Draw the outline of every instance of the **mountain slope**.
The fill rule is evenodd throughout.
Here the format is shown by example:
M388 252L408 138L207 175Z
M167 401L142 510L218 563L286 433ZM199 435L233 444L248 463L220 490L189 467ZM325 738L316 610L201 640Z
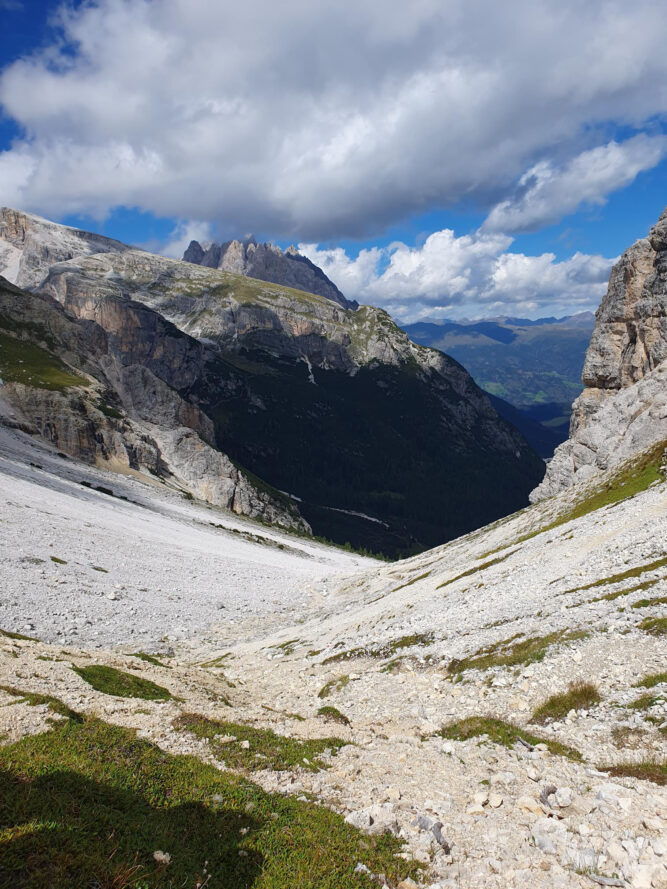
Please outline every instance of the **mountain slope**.
M179 328L202 352L191 373L181 373L177 364L163 370L176 376L168 381L188 404L194 404L211 421L216 447L255 476L296 499L299 509L317 534L391 555L416 551L455 536L526 504L528 493L543 476L543 465L514 428L501 419L464 369L449 357L412 343L383 310L367 307L347 311L330 299L223 271L129 249L77 256L51 265L38 290L62 304L68 314L94 322L114 337L117 313L129 300ZM123 326L123 336L139 362L150 352L151 335Z
M102 463L122 471L144 472L155 478L166 480L183 492L245 515L256 516L287 527L308 531L295 506L277 493L260 489L222 453L215 448L212 422L194 403L177 392L199 375L206 360L206 349L145 306L126 300L106 299L103 308L104 327L92 319L77 321L65 313L60 304L45 295L22 291L0 277L0 421L40 436L59 450L87 462Z
M504 413L524 434L541 456L551 456L556 446L567 438L571 403L581 391L581 371L594 321L592 313L581 313L567 318L546 318L535 321L511 318L462 323L444 321L439 323L421 322L403 326L409 336L417 342L440 349L458 360L470 373L481 388L510 404L524 416L517 422ZM540 424L536 430L532 423Z

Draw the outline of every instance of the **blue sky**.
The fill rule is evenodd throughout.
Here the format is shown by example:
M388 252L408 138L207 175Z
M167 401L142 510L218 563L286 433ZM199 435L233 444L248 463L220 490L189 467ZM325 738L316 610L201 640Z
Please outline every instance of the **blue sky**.
M423 0L391 10L374 0L269 3L261 0L248 9L217 0L98 0L87 4L0 0L0 202L178 257L190 237L223 239L250 234L283 246L296 242L351 297L385 306L400 319L558 314L596 308L614 258L651 227L667 203L667 63L663 49L667 31L667 11L650 0L638 0L631 9L619 0L510 0L502 5L482 0L472 9L460 0Z

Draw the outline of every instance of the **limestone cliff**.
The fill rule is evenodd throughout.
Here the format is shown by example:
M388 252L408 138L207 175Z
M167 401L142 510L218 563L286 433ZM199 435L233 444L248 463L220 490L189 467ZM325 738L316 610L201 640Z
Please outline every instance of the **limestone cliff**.
M293 504L258 487L216 447L213 423L200 408L178 392L197 377L206 361L205 348L143 305L120 299L99 300L87 319L75 320L49 297L22 291L0 278L0 420L38 436L69 456L123 471L146 472L191 495L243 515L256 516L285 527L309 530Z
M582 377L586 389L573 405L569 439L557 449L543 481L531 495L531 501L536 502L612 466L653 443L667 438L667 210L646 237L638 241L627 250L612 270L607 292L596 314L596 324L586 356Z
M359 304L348 300L322 270L291 246L284 252L273 244L258 243L253 239L242 241L234 240L219 244L207 244L203 246L192 240L183 257L185 261L281 285L319 295L335 302L347 309L355 309Z

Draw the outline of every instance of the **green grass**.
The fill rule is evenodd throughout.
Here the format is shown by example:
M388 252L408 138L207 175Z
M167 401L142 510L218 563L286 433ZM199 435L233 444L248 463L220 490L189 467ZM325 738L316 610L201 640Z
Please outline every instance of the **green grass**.
M147 653L143 652L133 652L131 656L153 665L170 669L172 668L168 665L167 665L162 662L156 657Z
M487 561L479 565L465 571L448 580L445 581L437 586L436 589L440 589L454 583L459 580L473 575L488 568L503 562L518 550L515 549L505 555Z
M639 710L646 710L660 702L663 698L647 693L642 695L627 705L628 708Z
M335 706L327 705L319 708L317 712L318 715L327 721L330 721L345 725L349 725L350 723L349 719L339 710Z
M19 889L94 889L193 889L198 885L213 889L368 889L375 885L367 876L353 873L357 862L364 862L373 873L385 873L392 886L418 870L415 864L396 858L401 843L388 834L375 837L361 834L328 808L278 794L269 794L243 777L221 771L190 756L172 756L126 729L91 719L79 724L69 723L0 749L0 885ZM171 857L169 865L158 865L152 854L159 849Z
M652 635L661 636L667 634L667 617L649 617L651 618L646 618L638 624L638 628Z
M660 597L646 598L638 600L633 603L631 607L636 608L641 608L652 607L656 605L663 604L667 604L667 596L662 596Z
M380 659L394 655L397 651L417 645L427 646L433 644L435 640L433 633L419 633L403 636L391 641L384 645L377 648L361 647L337 653L328 657L322 661L322 665L358 658L375 658Z
M96 690L111 696L152 700L167 700L173 697L167 689L148 680L105 665L91 665L82 667L73 667L73 670Z
M638 591L643 591L658 583L660 579L656 578L632 586L627 588L605 594L601 596L582 602L575 603L566 607L570 608L581 607L582 605L589 604L601 601L612 601ZM576 590L569 590L568 592L576 592Z
M632 777L644 780L648 780L659 785L663 785L667 784L667 760L651 760L647 759L639 762L630 762L611 765L603 765L598 768L602 771L608 772L615 777Z
M661 673L650 674L646 674L636 683L634 687L639 687L652 688L663 683L667 683L667 672L659 672Z
M51 556L50 558L53 563L64 565L68 564L68 562L67 561L55 556Z
M32 637L19 633L2 629L0 629L0 636L3 637L15 640L24 641L40 641Z
M568 632L555 632L542 637L533 637L514 642L522 633L517 634L509 639L498 642L486 648L481 649L470 657L450 661L447 668L450 673L462 673L467 670L474 669L484 670L496 667L524 665L540 661L544 658L549 648L553 645L584 639L589 635L586 631L572 631Z
M318 698L322 699L329 696L333 692L338 691L345 687L349 682L349 676L346 674L330 680L323 686L318 694Z
M400 590L410 586L416 583L421 580L426 579L432 572L429 570L394 588L391 592L396 592Z
M596 686L589 682L580 681L570 684L568 691L563 693L552 695L533 711L532 721L538 723L544 723L550 720L556 720L566 717L570 710L586 709L600 702L601 698Z
M545 744L552 754L563 756L576 761L581 761L581 754L573 748L552 740L537 736L506 721L491 717L469 717L462 720L450 723L444 727L435 735L450 740L464 741L475 737L486 736L494 743L511 748L521 739L534 746L538 744Z
M61 716L74 721L81 721L82 717L75 711L70 708L61 701L55 697L32 692L28 692L11 686L0 685L0 689L20 700L16 703L26 703L31 706L47 705L51 711Z
M583 591L601 586L611 585L632 578L638 577L647 572L656 570L667 565L667 555L651 562L629 569L606 578L602 578L587 584L564 591L562 595L579 591ZM637 589L644 588L643 583L631 589L617 595L622 595L626 592L631 592ZM658 581L649 581L650 585ZM610 594L613 599L617 594Z
M278 771L291 769L298 766L314 772L326 766L319 760L322 752L328 748L334 754L347 742L334 737L303 740L279 735L268 729L262 729L243 724L213 720L194 714L184 714L176 719L173 724L176 729L188 731L201 738L207 738L216 754L222 757L228 767L243 770L255 770L269 768ZM248 748L243 748L243 742L248 742Z
M0 331L0 378L5 382L13 382L44 389L62 391L74 386L88 386L87 380L72 373L61 360L46 350L27 341L19 340Z

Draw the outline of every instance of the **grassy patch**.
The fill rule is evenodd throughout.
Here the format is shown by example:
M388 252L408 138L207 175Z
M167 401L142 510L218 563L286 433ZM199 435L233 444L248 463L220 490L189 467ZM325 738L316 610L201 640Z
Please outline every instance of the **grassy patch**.
M434 643L436 637L431 633L419 633L404 636L391 641L384 645L377 648L361 647L337 653L326 658L321 664L328 664L356 658L380 658L390 657L400 650L418 645L428 646Z
M335 706L327 705L319 708L317 712L318 715L327 721L330 721L345 725L349 725L350 723L349 719L339 710Z
M602 578L587 584L564 591L563 595L579 591L583 591L601 586L611 585L632 578L636 578L647 572L656 570L667 565L667 556L665 556L646 564L634 567L606 578ZM633 589L640 589L639 585ZM611 597L615 597L613 593ZM631 589L626 592L631 592Z
M642 745L646 736L646 731L640 728L625 726L615 726L612 730L611 734L614 745L619 748L629 747L634 749Z
M173 697L167 689L148 680L105 665L91 665L82 667L73 667L73 670L96 690L105 694L118 697L139 698L150 700L167 700Z
M53 563L64 565L68 564L68 562L67 561L55 556L51 556L50 558Z
M454 583L459 580L465 578L495 565L503 562L518 550L515 549L503 556L492 559L461 573L450 579L443 582L436 587L437 590Z
M660 579L656 578L627 588L605 594L595 598L567 606L569 608L580 607L585 604L589 604L601 601L612 601L638 591L643 591L658 583ZM565 592L574 592L571 590Z
M609 772L613 777L632 777L651 781L659 785L663 785L667 784L667 760L648 759L637 762L630 762L617 764L610 766L599 766L601 771Z
M667 617L649 617L651 618L646 618L638 624L638 628L653 635L659 636L667 634Z
M398 586L391 591L396 592L402 589L410 586L416 583L421 580L425 579L431 574L430 570L421 574Z
M634 687L652 688L663 683L667 683L667 672L659 672L661 673L650 674L646 674L636 683Z
M628 708L639 710L646 710L659 703L664 698L647 693L642 695L627 705Z
M580 681L570 684L568 691L551 696L533 711L532 721L538 723L544 723L551 719L557 720L565 717L571 710L586 709L600 702L601 698L596 686L589 682Z
M517 634L509 639L501 641L479 651L470 657L461 659L453 659L448 665L448 672L453 673L461 673L470 669L485 670L494 667L525 665L542 660L551 646L556 644L569 642L586 638L589 634L584 631L573 631L571 632L556 632L540 637L533 637L519 641L513 641L523 634Z
M318 694L318 698L322 699L329 696L333 692L340 690L346 686L349 682L349 676L346 674L330 680L323 686Z
M176 729L189 731L198 737L208 739L216 755L221 755L228 767L243 770L255 770L269 768L279 771L299 767L314 771L325 767L319 758L326 748L335 754L346 742L337 738L314 739L302 740L279 735L268 729L262 729L238 723L218 721L192 714L184 714L176 719L173 724Z
M513 747L518 741L522 740L533 746L544 743L552 754L563 756L576 761L581 761L581 754L575 749L552 740L539 737L512 724L496 718L488 717L470 717L465 719L451 723L443 727L436 735L449 740L465 741L475 737L486 736L493 742L509 748Z
M0 800L0 885L25 889L99 887L106 889L164 889L201 886L247 889L368 889L374 885L369 878L353 871L360 860L374 873L384 872L392 885L409 875L416 876L416 865L396 858L401 843L387 834L376 837L363 835L325 807L278 794L270 795L242 777L220 771L189 756L171 756L124 728L92 720L79 724L68 724L0 749L0 772L3 790ZM153 856L158 849L170 855L170 864L159 864Z
M23 634L11 631L0 629L0 636L11 639L21 641L40 641L32 637Z
M0 377L6 382L13 382L49 390L62 391L74 386L88 386L87 380L72 373L60 359L46 350L29 342L16 339L0 331Z
M170 665L165 664L156 657L147 653L143 652L136 652L131 654L132 657L137 658L143 661L151 664L157 666L166 668L171 669Z
M20 698L19 703L26 703L31 706L47 705L51 711L61 716L74 721L79 722L83 719L80 714L70 708L56 697L32 692L27 692L11 686L0 685L0 689L13 696Z
M646 598L635 601L637 602L632 603L631 607L636 608L644 608L667 603L667 596L662 596L660 597Z

